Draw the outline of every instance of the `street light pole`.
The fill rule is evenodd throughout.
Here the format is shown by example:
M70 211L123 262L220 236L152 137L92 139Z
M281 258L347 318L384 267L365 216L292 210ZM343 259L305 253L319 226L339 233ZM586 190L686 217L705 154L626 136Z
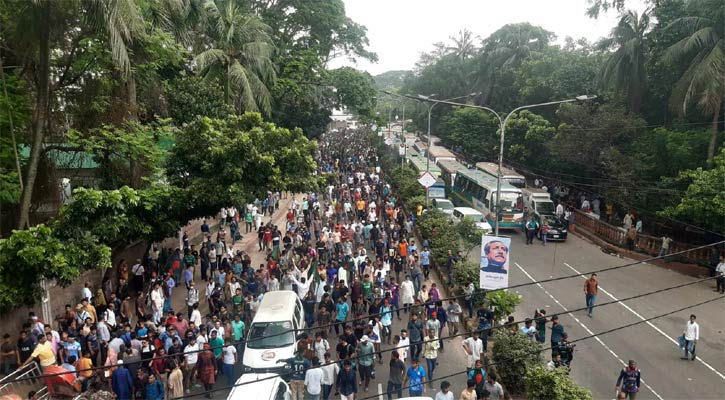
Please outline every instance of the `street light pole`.
M492 113L498 118L500 125L500 130L501 134L497 175L497 185L495 211L495 235L498 236L499 232L499 221L500 201L503 161L503 157L505 138L505 128L510 117L521 110L558 104L574 102L582 102L592 100L597 98L597 96L591 95L583 95L570 99L541 103L521 106L516 108L510 112L502 119L500 114L494 110L488 107L476 105L452 102L455 99L441 100L435 100L424 96L418 95L418 97L406 96L410 98L435 103L429 109L429 144L430 142L430 109L436 104L441 103L455 106L482 109Z
M450 101L464 98L478 95L478 93L473 93L465 95L456 97L443 100L439 100L431 99L432 95L428 96L418 95L418 98L428 102L434 102L428 108L428 126L427 139L426 162L426 173L429 173L430 162L431 140L431 120L432 110L434 106L440 103L445 104ZM429 191L430 190L426 189L426 209L429 205Z

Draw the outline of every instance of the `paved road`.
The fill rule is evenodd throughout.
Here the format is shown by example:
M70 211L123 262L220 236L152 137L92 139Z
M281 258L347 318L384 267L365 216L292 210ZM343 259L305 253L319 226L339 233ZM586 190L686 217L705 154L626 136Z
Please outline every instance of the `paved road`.
M461 347L462 338L458 337L448 340L444 343L445 351L439 355L439 364L435 371L435 376L441 376L455 374L465 369L466 358ZM364 392L361 387L358 397L360 399L385 392L389 371L388 362L390 358L390 352L383 352L385 362L381 365L376 362L376 379L370 383L369 392ZM252 265L256 267L265 261L263 253L257 250L256 233L245 234L242 241L238 241L234 247L235 251L239 249L246 251L252 258ZM273 223L279 226L284 226L285 215L291 198L281 200L280 210L273 215ZM457 398L460 393L465 387L465 378L463 374L459 374L455 377L448 379ZM172 297L172 304L175 308L184 310L186 308L184 304L185 290L174 290ZM222 389L214 392L214 398L219 399L226 398L230 390L223 387L227 384L225 379L219 377L214 389ZM402 321L393 318L392 332L399 335L401 329L407 324L407 317L405 313L401 313ZM189 398L204 399L201 388L193 388ZM440 386L440 381L435 381L434 390L427 389L427 396L434 397ZM334 359L334 349L337 344L334 334L330 336L331 353ZM197 274L196 283L198 288L206 287ZM204 303L200 304L202 315L208 312L208 306ZM237 376L241 376L241 359L237 369ZM445 291L441 289L441 297L447 297ZM383 345L383 350L395 347ZM443 335L447 336L449 330L445 329ZM265 217L263 223L267 222L269 217ZM408 396L408 392L404 389L404 395ZM425 283L430 286L431 281ZM440 282L437 287L441 287ZM424 361L421 365L425 366Z
M615 383L620 369L627 360L633 359L638 362L645 383L637 399L725 399L725 299L716 301L642 324L577 343L573 364L572 375L578 383L591 389L595 399L610 399L615 397ZM566 311L584 307L583 277L575 278L514 289L523 296L524 301L515 314L517 320L532 316L536 307L545 308L549 316L557 312L571 340L659 315L716 297L713 281L707 281L653 295L596 308L592 319L583 311L567 315ZM564 243L526 246L522 233L505 232L512 236L510 285L588 272L612 266L625 264L632 261L607 254L591 243L573 235ZM640 264L599 274L600 290L597 302L604 303L698 280L681 274L648 264ZM701 332L697 349L698 357L695 361L683 361L675 340L682 332L690 313L697 314ZM547 362L550 356L548 351L543 355Z

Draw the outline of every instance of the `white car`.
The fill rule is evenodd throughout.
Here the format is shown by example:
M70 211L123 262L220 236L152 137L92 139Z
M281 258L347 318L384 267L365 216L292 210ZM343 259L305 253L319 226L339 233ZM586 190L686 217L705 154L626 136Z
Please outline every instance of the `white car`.
M453 203L450 200L446 199L434 198L436 199L432 199L432 203L433 207L440 210L444 213L451 216L455 207Z
M477 228L484 231L484 233L489 233L493 230L491 226L487 221L485 217L482 213L477 210L470 207L455 207L452 212L452 219L458 223L464 219L471 219L475 224Z
M235 385L227 397L227 400L241 400L252 397L258 400L290 400L290 391L288 385L279 375L270 373L259 374L253 373L248 373L243 375L236 381Z

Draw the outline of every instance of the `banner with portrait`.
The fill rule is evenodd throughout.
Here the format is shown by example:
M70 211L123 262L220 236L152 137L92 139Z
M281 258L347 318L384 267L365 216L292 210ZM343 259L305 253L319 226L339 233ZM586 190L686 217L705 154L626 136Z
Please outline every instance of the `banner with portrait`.
M480 288L490 290L495 289L508 288L510 246L511 238L482 235L480 274Z

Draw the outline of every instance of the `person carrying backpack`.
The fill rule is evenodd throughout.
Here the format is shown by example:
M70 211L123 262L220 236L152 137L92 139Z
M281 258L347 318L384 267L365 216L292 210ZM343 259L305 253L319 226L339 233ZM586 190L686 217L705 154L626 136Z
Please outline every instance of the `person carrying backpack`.
M620 398L627 398L631 400L634 400L639 390L641 378L641 374L634 360L628 360L628 366L622 369L616 383L616 390L620 393L624 393L625 397L617 397Z

